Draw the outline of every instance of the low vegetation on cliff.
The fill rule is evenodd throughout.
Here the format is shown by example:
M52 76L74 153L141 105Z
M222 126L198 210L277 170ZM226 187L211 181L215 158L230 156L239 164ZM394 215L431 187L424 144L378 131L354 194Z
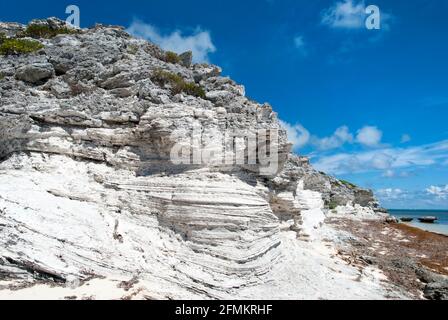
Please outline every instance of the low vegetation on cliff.
M185 93L196 97L205 98L205 92L203 88L193 82L187 82L179 75L162 70L161 69L155 71L151 78L151 80L162 86L169 85L173 94Z
M180 59L179 55L174 52L170 51L168 51L165 53L164 60L165 62L170 63L177 64L181 62L181 57Z
M60 34L74 34L78 32L76 30L65 26L61 27L53 28L48 25L31 24L26 27L26 28L23 32L18 35L20 37L29 37L38 39L40 38L44 38L49 39L54 37Z
M39 50L45 47L37 41L24 39L8 39L0 37L0 55L14 55L31 53Z
M23 38L46 39L50 39L62 34L75 34L80 31L61 24L57 26L53 26L46 24L39 24L31 23L23 30L16 33L14 37L8 38L4 33L0 33L0 55L15 55L26 54L38 51L44 47L40 42Z

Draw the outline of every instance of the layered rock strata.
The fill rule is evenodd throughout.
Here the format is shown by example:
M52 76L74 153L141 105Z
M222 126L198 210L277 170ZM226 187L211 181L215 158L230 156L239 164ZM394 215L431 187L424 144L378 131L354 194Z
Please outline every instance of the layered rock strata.
M168 292L185 290L184 296L222 297L240 289L276 280L272 270L288 256L281 232L295 232L298 241L314 239L314 233L323 223L329 207L357 206L373 215L379 207L371 193L313 170L306 158L290 154L291 144L270 105L257 103L245 97L244 87L223 76L219 67L205 64L191 64L191 57L186 53L178 64L165 62L165 51L146 41L132 38L122 28L99 25L67 34L61 34L49 39L36 39L45 46L36 53L0 57L0 279L45 279L60 283L86 281L92 277L137 276L143 279L152 279ZM190 86L200 87L204 94L192 95L188 92L177 92L171 83L158 83L155 75L174 74ZM238 142L245 151L250 143L247 137L255 137L257 152L250 163L248 151L239 159ZM8 37L16 37L26 26L2 23L0 29ZM31 22L51 28L59 28L62 22L54 19ZM173 151L187 157L173 161ZM194 159L196 150L200 161L187 162ZM273 150L278 150L276 158L270 156ZM260 155L265 153L268 157L265 163Z

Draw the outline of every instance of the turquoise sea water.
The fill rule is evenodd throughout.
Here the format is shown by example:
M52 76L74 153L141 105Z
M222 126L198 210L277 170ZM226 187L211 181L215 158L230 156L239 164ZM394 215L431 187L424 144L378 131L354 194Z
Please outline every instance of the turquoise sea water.
M414 221L406 224L425 230L442 234L448 235L448 210L387 210L391 215L398 218L405 217L413 217ZM418 220L419 217L423 217L426 216L435 216L439 219L436 223L432 224L420 223Z

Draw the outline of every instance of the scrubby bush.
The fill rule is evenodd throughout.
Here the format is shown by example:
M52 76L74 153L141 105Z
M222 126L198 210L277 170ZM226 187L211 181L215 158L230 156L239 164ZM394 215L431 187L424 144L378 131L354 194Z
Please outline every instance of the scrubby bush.
M0 32L0 44L2 44L6 39L6 35L4 33Z
M155 82L161 86L170 85L172 94L186 93L186 94L198 97L205 98L205 91L199 86L193 82L186 82L181 76L165 71L161 70L157 70L150 79Z
M139 46L134 44L131 44L127 46L127 52L130 54L134 55L138 52L139 48Z
M358 187L352 183L349 182L345 180L340 180L341 183L347 187L351 189L354 189Z
M160 69L157 69L153 74L151 78L151 80L152 80L162 86L166 85L167 84L173 84L180 83L184 81L182 77L176 74L171 73Z
M205 98L205 92L203 88L199 86L192 82L186 82L184 86L183 91L187 94L198 97Z
M44 38L49 39L54 37L60 34L73 34L78 32L74 29L72 29L67 27L63 27L54 29L47 25L31 24L32 25L28 25L26 29L20 34L21 37Z
M42 44L36 41L29 40L23 39L6 39L1 41L0 48L0 55L14 55L31 53L39 50L43 48Z
M177 64L181 62L181 60L179 56L176 53L171 51L167 51L165 54L164 59L164 61L168 63Z
M334 201L330 201L328 205L328 208L331 210L335 210L338 206L338 204Z

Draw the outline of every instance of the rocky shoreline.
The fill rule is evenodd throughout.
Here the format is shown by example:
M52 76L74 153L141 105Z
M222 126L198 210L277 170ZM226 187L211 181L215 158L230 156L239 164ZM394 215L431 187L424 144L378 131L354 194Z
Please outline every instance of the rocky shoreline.
M361 270L367 266L374 266L380 269L392 283L410 293L416 299L425 299L444 300L448 299L448 236L433 233L400 223L390 223L380 220L370 220L358 221L341 218L334 218L327 222L344 232L348 232L354 236L339 249L339 255L349 263L358 266Z

